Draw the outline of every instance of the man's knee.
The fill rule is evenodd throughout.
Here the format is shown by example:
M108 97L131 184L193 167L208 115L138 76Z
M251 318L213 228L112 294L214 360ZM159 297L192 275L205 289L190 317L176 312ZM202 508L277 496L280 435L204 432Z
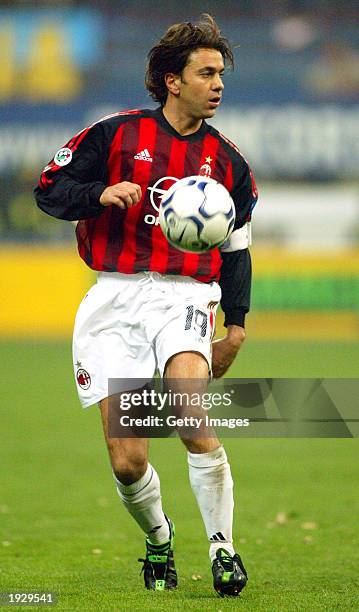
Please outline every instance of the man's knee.
M117 479L123 484L128 485L140 479L146 471L147 467L147 453L139 451L139 448L132 452L130 451L127 452L118 445L117 440L108 440L108 445L112 468Z
M122 484L127 485L133 484L133 483L138 481L145 473L147 468L147 461L145 462L123 460L119 462L116 462L112 465L115 476Z
M122 484L128 486L138 481L146 472L146 468L139 470L135 469L133 465L123 465L114 470L114 474L117 480Z

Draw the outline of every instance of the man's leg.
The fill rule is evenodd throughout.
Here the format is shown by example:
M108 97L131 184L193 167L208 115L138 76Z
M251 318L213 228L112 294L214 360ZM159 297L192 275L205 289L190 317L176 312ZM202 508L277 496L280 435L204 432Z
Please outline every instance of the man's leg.
M101 413L105 438L118 493L124 505L150 540L156 545L169 540L169 526L162 508L159 477L156 471L148 462L148 439L140 438L111 438L108 433L109 407L109 402L107 398L100 402Z
M224 449L213 431L213 437L182 438L188 452L189 475L191 486L198 504L210 543L209 555L211 560L214 577L214 586L219 594L237 595L246 583L247 576L239 556L235 554L232 537L233 513L233 482L229 463ZM202 354L191 352L184 352L175 355L168 361L165 371L165 377L171 379L199 379L208 380L208 363Z
M146 535L146 554L145 559L139 559L143 564L144 583L147 589L155 590L174 589L177 585L177 576L174 562L173 547L174 528L173 524L164 514L162 507L159 476L156 471L148 462L148 439L140 438L112 438L109 434L109 414L110 410L108 397L100 402L100 406L104 432L118 493L124 505Z
M181 438L188 451L189 476L192 489L197 500L210 544L210 556L212 562L215 557L217 549L224 546L233 556L234 552L232 538L233 508L233 482L226 454L218 439L214 433L214 437ZM165 377L172 379L191 379L195 378L207 380L208 376L208 364L204 357L198 353L184 352L174 356L169 360L165 372Z

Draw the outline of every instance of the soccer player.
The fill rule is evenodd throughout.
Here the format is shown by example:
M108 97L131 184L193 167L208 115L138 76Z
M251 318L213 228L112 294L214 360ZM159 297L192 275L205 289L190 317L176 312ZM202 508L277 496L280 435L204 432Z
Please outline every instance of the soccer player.
M75 135L45 168L35 192L38 206L53 217L78 221L76 231L80 255L90 268L98 271L98 279L80 305L75 322L73 352L75 380L83 407L99 402L107 446L118 493L124 505L146 535L146 556L143 561L145 586L149 589L172 589L178 584L173 554L173 525L162 509L159 475L148 461L148 439L110 437L108 378L126 379L132 392L131 378L151 380L156 370L165 378L207 380L211 370L216 378L222 376L232 363L244 339L244 320L249 308L251 276L249 224L257 193L251 170L237 147L204 120L213 117L221 102L224 87L222 79L226 64L233 67L233 51L211 16L203 14L198 24L184 23L173 25L149 52L145 87L160 106L155 109L123 111L104 118ZM214 588L221 595L237 596L246 584L247 574L240 557L234 550L232 538L233 484L230 468L224 448L214 434L210 437L182 438L187 449L190 482L202 516L208 538ZM236 209L236 223L228 246L201 254L184 253L170 246L158 225L159 196L178 179L190 175L210 176L230 190ZM226 337L212 343L214 312L220 300L225 314ZM201 313L201 326L194 318L188 322L188 304Z

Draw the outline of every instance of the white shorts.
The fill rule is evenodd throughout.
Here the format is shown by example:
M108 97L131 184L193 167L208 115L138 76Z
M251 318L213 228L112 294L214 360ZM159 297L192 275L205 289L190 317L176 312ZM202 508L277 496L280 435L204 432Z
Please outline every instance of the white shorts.
M211 342L214 332L215 315L222 291L216 282L206 284L189 277L160 274L156 272L142 272L135 274L110 273L100 272L96 283L89 291L81 303L76 316L73 341L73 357L75 378L79 397L83 407L87 407L108 396L108 380L139 378L150 381L157 370L162 377L167 362L172 355L185 351L195 351L203 354L211 369ZM128 390L135 388L129 383Z

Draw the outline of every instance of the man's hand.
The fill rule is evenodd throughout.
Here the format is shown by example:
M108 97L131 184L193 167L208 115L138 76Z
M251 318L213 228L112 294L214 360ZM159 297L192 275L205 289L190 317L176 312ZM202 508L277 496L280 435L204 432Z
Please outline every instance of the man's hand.
M123 209L129 208L137 204L141 200L142 194L141 187L137 184L126 181L124 181L107 187L100 196L100 203L104 206L115 205Z
M219 378L223 376L234 360L239 350L245 339L245 329L236 325L229 325L227 329L227 333L226 337L217 340L212 343L212 369L214 378Z

